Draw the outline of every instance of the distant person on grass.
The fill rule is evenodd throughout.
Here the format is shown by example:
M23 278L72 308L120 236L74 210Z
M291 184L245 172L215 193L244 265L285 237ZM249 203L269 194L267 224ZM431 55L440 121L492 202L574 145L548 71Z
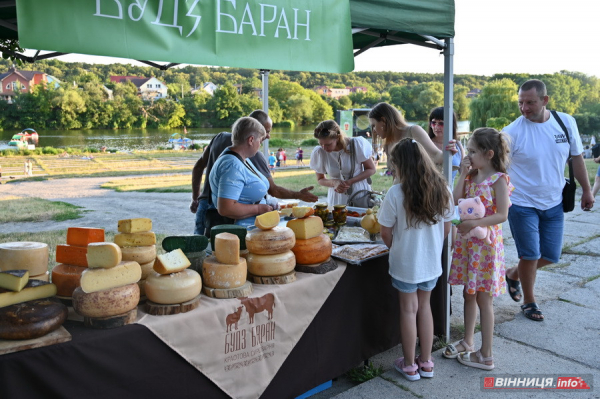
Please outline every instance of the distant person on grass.
M276 162L275 154L276 153L272 152L268 159L269 167L271 171L271 174L274 175L274 170Z
M305 166L304 162L303 161L303 151L301 147L298 147L296 151L296 162L297 166Z
M207 178L201 192L201 183L204 170L206 169L206 176L209 176L213 166L216 161L221 154L227 147L232 145L232 134L224 131L215 136L205 148L203 154L196 163L192 172L192 201L190 205L191 212L196 214L196 226L193 234L205 235L205 218L211 196L211 189ZM280 186L276 185L271 175L266 158L259 150L255 155L249 158L258 171L267 177L269 184L268 192L271 196L282 199L298 199L307 202L316 202L319 198L310 192L314 187L312 186L304 188L299 191L293 191ZM249 116L255 118L262 124L266 131L266 139L270 139L270 133L272 126L272 122L267 113L261 110L257 110L252 112Z
M508 172L512 182L516 188L512 196L512 205L509 210L508 219L519 257L518 266L506 270L506 280L511 298L518 303L523 298L522 311L527 318L536 321L543 321L544 317L535 299L534 290L537 269L559 261L563 240L564 215L562 204L562 192L565 184L564 173L567 160L571 154L574 175L582 188L581 208L587 212L594 206L594 200L582 154L583 147L575 119L570 115L563 113L557 113L569 132L568 139L558 121L546 107L549 99L545 85L542 81L533 79L526 82L518 89L518 104L522 116L503 129L511 137L511 161Z

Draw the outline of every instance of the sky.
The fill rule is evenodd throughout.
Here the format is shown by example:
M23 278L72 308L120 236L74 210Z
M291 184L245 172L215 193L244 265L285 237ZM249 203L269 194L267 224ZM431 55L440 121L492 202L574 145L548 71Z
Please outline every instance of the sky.
M564 70L580 72L600 78L600 57L597 53L597 43L600 37L600 0L570 0L566 1L548 0L455 0L456 11L454 73L492 76L496 73L513 73L550 74ZM355 58L355 71L378 71L443 73L443 56L439 51L412 45L399 45L369 50ZM68 62L110 63L119 62L143 65L134 61L108 57L97 57L78 55L66 55L58 59Z

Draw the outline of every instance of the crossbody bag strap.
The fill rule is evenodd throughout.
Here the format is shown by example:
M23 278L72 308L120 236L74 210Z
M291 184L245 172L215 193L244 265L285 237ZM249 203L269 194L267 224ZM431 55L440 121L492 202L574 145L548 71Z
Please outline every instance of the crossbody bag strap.
M221 155L221 156L226 155L232 155L236 157L241 163L261 180L260 176L257 171L255 171L253 167L244 160L238 153L233 151L229 148L227 148ZM264 196L265 201L267 201L267 195ZM257 204L261 202L259 201L254 203Z
M552 110L551 113L566 134L569 146L569 156L567 162L569 173L570 180L573 182L574 180L574 174L572 166L572 161L570 145L570 138L568 130L562 120L558 115L556 111Z

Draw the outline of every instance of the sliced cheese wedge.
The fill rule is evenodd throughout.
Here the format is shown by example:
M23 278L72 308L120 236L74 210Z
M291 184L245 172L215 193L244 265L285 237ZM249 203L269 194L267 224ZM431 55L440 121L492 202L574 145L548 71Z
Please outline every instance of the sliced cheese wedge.
M55 285L50 283L38 280L28 280L28 281L21 291L16 292L1 288L0 289L0 308L2 307L33 300L47 298L56 295L57 290Z
M80 282L82 290L87 293L99 291L118 287L138 282L141 278L141 267L137 262L129 261L125 261L112 268L105 269L103 268L87 269L82 273Z
M117 244L108 242L103 242L99 243L90 243L88 247L87 258L88 268L111 268L117 266L122 260L122 253L121 249Z
M21 291L28 281L29 277L29 270L11 270L9 271L0 272L0 287L12 291Z
M165 254L157 255L154 265L154 270L161 274L165 274L176 273L188 268L191 264L186 256L180 248Z

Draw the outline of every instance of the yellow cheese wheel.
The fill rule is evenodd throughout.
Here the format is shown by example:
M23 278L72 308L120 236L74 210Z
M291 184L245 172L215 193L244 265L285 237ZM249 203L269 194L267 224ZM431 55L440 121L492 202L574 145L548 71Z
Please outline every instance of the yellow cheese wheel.
M121 247L134 246L147 246L156 244L156 237L154 232L137 232L135 233L121 233L115 234L114 238L114 242Z
M297 239L295 245L292 250L296 257L296 263L303 265L308 265L321 263L327 260L331 256L332 250L332 243L329 237L324 234L318 236L310 239L302 240L304 239Z
M87 252L86 256L89 269L90 268L112 268L119 264L122 260L122 253L121 249L117 244L109 242L100 242L96 243L90 243L87 248Z
M135 246L125 247L121 247L122 257L122 261L133 261L137 262L141 265L149 262L153 262L156 257L156 245L150 245L148 246L141 246L133 247Z
M114 267L106 269L102 268L97 268L93 269L87 268L82 274L80 282L84 292L89 293L118 287L134 283L140 280L141 276L141 266L136 262L126 261L128 262L122 262L118 265Z
M323 222L321 218L316 216L308 216L310 217L299 219L295 219L291 220L287 223L287 227L291 228L294 231L296 239L308 239L316 237L323 233Z
M28 270L30 275L40 275L48 272L48 244L37 242L9 242L7 243L0 243L0 271L17 270Z
M185 302L194 298L200 294L202 283L201 276L195 271L190 269L186 269L176 273L162 275L158 273L154 273L147 277L144 287L146 296L150 301L161 304L176 304Z
M296 239L294 232L289 227L277 226L270 230L265 230L255 229L248 232L246 236L246 246L250 253L262 255L277 254L287 252L294 246Z
M72 295L72 302L74 310L80 315L88 317L107 317L119 315L127 312L133 309L138 305L140 297L140 290L137 283L133 283L124 286L90 293L86 293L79 287L75 289Z
M226 232L220 233L215 236L215 243L214 254L219 262L226 264L235 264L239 262L240 243L240 239L237 235Z
M122 233L131 233L151 231L152 229L152 223L151 219L147 218L135 218L133 219L126 219L118 221L118 231Z
M238 262L234 264L224 264L219 262L215 256L211 256L204 260L202 270L202 276L204 285L211 288L223 289L240 287L245 284L247 275L247 268L246 259L242 258L238 258Z
M276 276L286 274L290 272L295 268L296 260L293 251L287 251L279 254L268 255L248 254L247 261L248 272L253 275L258 276Z
M255 218L255 226L262 230L267 230L271 229L275 227L279 224L280 220L280 216L278 211L271 211L260 215Z

